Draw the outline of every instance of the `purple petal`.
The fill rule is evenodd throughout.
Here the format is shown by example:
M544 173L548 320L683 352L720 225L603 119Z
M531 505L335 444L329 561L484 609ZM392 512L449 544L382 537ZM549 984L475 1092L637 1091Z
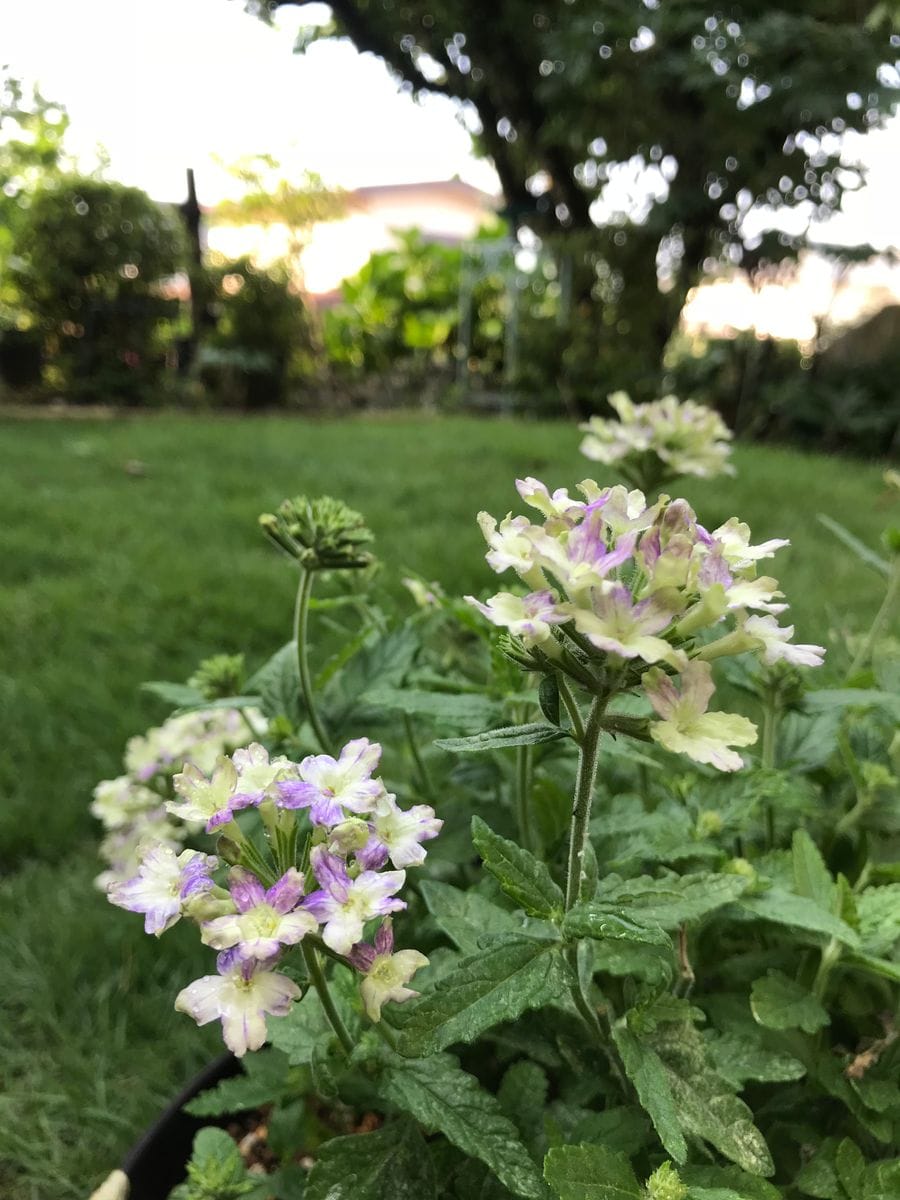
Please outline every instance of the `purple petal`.
M351 950L348 957L353 966L363 973L368 973L371 968L376 956L376 949L365 943L357 943Z
M345 817L340 803L332 796L317 792L317 797L312 803L310 810L310 820L314 825L331 827L340 823Z
M341 903L347 902L351 881L344 863L335 855L331 854L321 846L316 846L311 853L311 862L315 876L320 885L333 897Z
M191 860L183 870L181 876L180 897L184 899L198 892L210 889L212 885L209 862L205 855L199 855L195 859Z
M308 894L302 902L302 907L308 911L320 923L326 922L334 913L337 903L332 895L323 889Z
M389 855L388 847L374 834L362 849L355 854L357 860L364 870L378 870L387 862Z
M374 944L375 950L378 955L389 954L393 952L394 940L391 923L385 920L379 928L375 935Z
M229 886L231 893L239 912L243 913L260 904L265 903L266 893L258 878L250 872L236 866L229 874Z
M206 832L211 833L217 828L230 822L233 818L233 814L230 808L223 808L214 813L209 819L206 826Z
M303 875L294 868L290 868L265 894L265 901L279 913L285 914L294 909L303 894L304 884Z
M265 797L265 793L261 791L250 793L238 793L232 796L229 802L230 809L235 810L241 810L245 808L258 805Z
M288 809L308 808L320 795L320 791L314 784L295 780L287 780L277 783L280 798L277 802L279 806Z

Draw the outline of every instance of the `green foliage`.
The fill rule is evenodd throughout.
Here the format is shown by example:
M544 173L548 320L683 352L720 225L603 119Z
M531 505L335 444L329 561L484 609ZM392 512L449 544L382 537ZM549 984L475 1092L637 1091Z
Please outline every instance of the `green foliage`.
M200 1130L195 1136L192 1155L187 1165L187 1181L174 1190L172 1200L237 1200L248 1195L257 1189L257 1181L248 1174L235 1142L224 1130L213 1127L207 1127Z
M472 824L472 840L477 851L481 855L484 867L495 877L504 892L530 915L547 919L562 916L564 901L563 892L552 879L547 866L514 842L496 835L480 818L474 817Z
M559 943L550 939L510 933L485 937L478 953L462 960L438 981L433 991L408 1004L393 1016L401 1032L401 1047L404 1053L413 1056L429 1054L461 1041L471 1041L485 1031L530 1009L544 1006L557 998L565 988L565 974Z
M686 294L712 260L756 266L765 255L775 261L795 254L805 239L783 235L763 246L749 217L760 205L814 214L823 219L839 209L843 192L858 185L859 172L842 164L842 133L881 126L893 106L896 76L880 67L896 58L883 3L867 0L861 7L839 0L725 6L713 13L703 0L640 6L596 0L576 6L512 3L486 13L479 0L420 0L386 7L342 0L332 6L335 33L348 35L361 51L376 53L415 92L449 94L474 107L480 118L479 148L492 158L503 187L509 219L560 245L574 300L555 333L542 335L569 398L589 398L608 371L623 385L651 383ZM246 0L248 9L267 16L271 6Z
M557 889L567 862L560 832L532 840L526 854L516 833L519 754L449 755L429 741L456 721L458 696L503 707L505 719L539 720L538 692L495 673L484 641L440 603L401 619L372 603L364 571L358 587L323 575L321 603L311 613L324 712L346 736L376 736L385 743L385 784L405 799L434 804L447 824L424 869L410 869L400 944L421 947L432 963L413 984L423 995L405 1005L385 1005L384 1036L426 1058L398 1059L365 1035L349 1068L311 992L287 1017L269 1022L283 1062L271 1074L271 1096L303 1091L304 1119L281 1102L268 1123L275 1154L309 1153L328 1190L344 1188L352 1157L333 1143L371 1112L397 1130L396 1111L411 1112L428 1139L394 1159L439 1200L508 1200L509 1194L539 1195L541 1165L548 1151L584 1146L622 1155L645 1192L683 1183L691 1200L793 1197L804 1161L831 1136L851 1139L891 1196L890 1160L879 1163L896 1135L898 1046L877 1015L891 1009L896 993L896 835L871 832L889 827L895 802L889 775L892 704L872 697L892 687L887 654L859 672L860 689L842 684L840 663L808 707L834 723L813 767L787 772L750 766L731 780L671 765L653 745L644 747L643 762L601 751L590 861L597 866L594 896L560 919ZM15 667L34 619L56 629L54 673L35 655L35 686L55 696L53 681L73 654L72 614L54 616L64 594L76 600L92 639L101 637L115 664L114 629L123 631L118 686L78 671L79 722L45 728L28 688L13 692L10 749L19 724L30 773L16 773L10 813L41 811L40 837L8 814L7 854L47 855L79 810L38 766L84 794L99 771L85 745L73 740L84 722L101 747L136 728L149 696L128 699L138 677L186 678L217 649L245 650L251 673L275 646L290 618L290 566L253 540L252 515L260 507L247 471L266 470L275 494L295 487L296 465L363 505L366 459L385 469L370 520L386 557L421 560L447 587L477 591L481 579L465 574L478 532L454 559L454 535L484 470L468 462L491 424L467 439L467 422L442 425L462 457L457 477L434 496L433 480L415 484L417 460L429 460L428 430L399 420L389 429L250 421L238 434L194 422L14 429L16 445L29 446L31 467L13 463L5 551L11 575L6 660ZM5 940L13 1092L8 1107L38 1117L57 1095L90 1095L79 1117L90 1139L66 1125L69 1158L33 1158L28 1176L74 1200L98 1166L89 1153L111 1160L160 1098L160 1079L182 1078L186 1046L211 1044L182 1025L159 1025L142 1000L199 973L173 930L154 959L123 933L111 941L94 920L86 874L76 901L57 886L62 870L25 870L6 885L10 911L22 912ZM869 537L851 474L792 457L744 454L773 502L766 463L795 471L778 493L788 521L821 502L822 474L860 536ZM313 750L297 703L296 645L242 686L265 701L276 749L298 757ZM755 1020L755 981L781 976L815 996L831 1021L814 1033ZM565 824L577 759L571 737L516 748L528 752L536 791L553 781ZM54 467L57 489L84 487L84 457L71 442L92 442L95 493L60 514L58 493L28 487L31 471ZM364 1022L355 974L328 963L342 1018L358 1040ZM829 559L813 525L809 553L794 560L797 578L842 580L843 561ZM99 1066L76 1033L89 1004L70 957L100 993L91 1040L110 1047ZM266 1087L250 1057L249 1081L199 1104L247 1104ZM530 452L535 428L497 428L499 457ZM39 531L75 556L65 577L36 555ZM138 445L149 470L139 484L111 469ZM199 693L185 685L156 687L152 702L191 705ZM855 577L847 595L862 619L875 572ZM286 1168L265 1186L280 1196L298 1193L297 1172ZM812 621L824 598L798 588L799 622ZM50 923L53 987L36 965ZM235 552L246 555L247 575L230 604ZM434 1092L447 1047L463 1064ZM78 536L98 545L99 567L77 556ZM411 748L402 712L405 687L422 771ZM144 563L140 588L120 564L123 553ZM120 1124L109 1129L109 1094L124 1094ZM768 848L763 805L777 806L773 848ZM840 1156L845 1178L858 1183L858 1163L850 1150ZM869 800L851 821L855 777ZM768 1169L760 1137L776 1166L771 1186L753 1172ZM553 453L553 428L538 427L543 453ZM155 621L159 641L152 654L143 631ZM733 484L709 508L736 504ZM154 1078L150 1095L132 1084L139 1073ZM741 694L748 709L760 702L753 683ZM409 461L390 457L409 435ZM386 1173L372 1187L400 1189Z
M218 404L249 409L273 407L286 403L291 380L311 371L312 335L309 315L286 267L277 264L263 270L246 256L236 260L219 263L206 272L215 325L205 339L197 363L198 374Z
M178 215L154 202L138 189L80 176L60 175L43 180L15 228L13 278L22 312L42 331L52 364L48 381L76 400L142 402L157 398L171 320L177 313L177 303L162 298L160 284L184 264L185 236Z
M544 1164L544 1176L559 1200L642 1200L642 1190L625 1156L602 1145L582 1145L553 1148L549 1151Z
M435 1195L436 1180L431 1160L421 1136L411 1121L396 1121L370 1134L334 1138L325 1144L320 1153L303 1192L304 1200L382 1200L387 1195L403 1200L431 1200Z
M427 1130L442 1133L450 1143L468 1155L482 1161L513 1194L526 1200L545 1200L545 1191L537 1171L520 1142L514 1125L503 1114L496 1098L480 1087L475 1078L462 1070L452 1056L440 1054L426 1060L398 1061L386 1068L379 1082L379 1090L386 1099L413 1117Z
M765 978L755 981L752 987L750 1003L753 1015L760 1024L774 1030L801 1029L810 1035L829 1023L828 1013L817 999L800 984L779 972L772 971Z

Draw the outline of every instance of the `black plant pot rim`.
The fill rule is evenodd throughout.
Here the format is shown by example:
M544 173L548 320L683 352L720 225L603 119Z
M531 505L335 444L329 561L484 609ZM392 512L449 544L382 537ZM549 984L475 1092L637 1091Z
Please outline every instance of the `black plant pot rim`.
M130 1184L129 1200L166 1200L172 1188L184 1180L194 1135L203 1126L220 1123L214 1120L194 1117L183 1111L184 1105L205 1090L241 1071L240 1060L229 1052L213 1060L193 1077L128 1151L120 1165Z

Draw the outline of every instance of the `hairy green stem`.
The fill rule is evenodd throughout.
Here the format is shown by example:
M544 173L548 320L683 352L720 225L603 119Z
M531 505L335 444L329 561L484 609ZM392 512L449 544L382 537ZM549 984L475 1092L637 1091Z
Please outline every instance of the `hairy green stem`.
M533 851L535 847L534 832L531 817L531 798L533 753L532 746L523 745L516 748L516 808L518 829L520 844L529 851Z
M871 624L870 628L847 673L847 679L851 678L868 663L878 636L894 605L900 596L900 555L894 559L891 575L883 601Z
M567 912L579 901L582 883L584 858L588 837L591 808L599 755L599 741L602 730L602 719L607 701L606 697L596 697L592 703L580 743L580 755L571 821L565 902Z
M584 736L584 724L579 707L564 677L558 672L557 677L558 692L571 722L575 740L580 744Z
M301 566L300 581L297 592L294 614L294 635L297 647L297 656L301 690L311 724L320 748L328 754L331 748L329 736L316 709L308 660L307 639L308 612L313 580L313 573Z
M430 799L434 797L428 772L423 760L417 744L411 719L409 714L403 713L403 720L408 744L419 779L419 786L425 796Z
M769 691L764 708L764 715L761 759L763 767L770 769L774 769L776 758L776 735L779 711L777 701L773 692ZM766 820L767 844L769 850L774 849L776 840L775 817L774 805L767 803L765 812Z
M341 1018L330 992L327 980L318 957L318 951L304 939L300 944L311 982L317 993L326 1016L344 1052L348 1057L354 1049L354 1043Z

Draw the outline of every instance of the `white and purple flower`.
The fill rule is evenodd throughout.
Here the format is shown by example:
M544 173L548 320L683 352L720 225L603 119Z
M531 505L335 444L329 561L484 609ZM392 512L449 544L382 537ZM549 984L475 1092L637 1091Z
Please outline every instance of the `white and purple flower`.
M513 634L521 638L528 644L536 644L546 641L551 635L551 625L565 623L569 618L558 610L554 593L546 590L521 597L507 592L500 592L483 604L474 597L466 595L465 600L476 608L495 625L507 629Z
M206 831L211 832L233 820L232 802L237 776L236 768L228 758L220 757L209 780L193 763L185 764L184 770L173 778L174 789L181 799L167 802L166 807L168 812L186 821L205 822Z
M751 721L741 715L706 711L714 689L710 665L706 662L685 660L680 665L682 687L680 692L673 680L659 668L652 668L643 677L644 690L654 709L662 719L651 724L650 733L654 740L671 751L685 754L697 762L710 764L722 771L738 770L743 766L743 760L730 746L749 746L757 741L757 730Z
M383 783L370 777L381 759L381 745L362 738L351 741L344 746L338 759L326 754L306 757L299 765L299 780L289 780L279 783L279 806L288 809L309 808L312 824L323 826L334 826L345 818L345 810L358 815L370 812L384 792Z
M217 858L194 850L186 850L178 854L168 845L158 844L144 850L137 875L130 879L111 883L106 894L113 904L129 911L145 914L145 932L158 936L177 922L184 911L185 903L194 897L213 888L211 873L218 865Z
M416 805L405 811L400 809L393 795L387 794L379 803L375 813L368 824L372 834L366 845L356 855L358 862L367 870L378 870L390 859L393 866L401 870L409 867L421 865L427 854L421 843L437 836L444 822L436 817L432 806Z
M418 970L428 965L428 958L416 950L403 950L393 953L394 942L390 919L384 921L375 936L374 945L360 943L354 946L349 955L351 963L366 976L360 987L367 1016L374 1022L380 1021L382 1006L389 1001L401 1003L420 994L405 986Z
M204 922L201 927L202 942L218 950L235 948L241 959L270 960L280 953L282 947L295 945L308 933L315 932L318 926L316 919L300 905L304 890L303 874L291 868L267 891L254 874L241 868L233 868L229 873L229 888L237 911Z
M366 869L353 879L349 874L345 863L321 846L313 848L311 856L312 867L321 889L305 897L304 906L324 927L322 937L326 945L339 954L348 954L354 944L362 940L364 924L370 919L406 908L406 903L395 896L405 883L405 870L380 873Z
M268 964L252 959L243 959L232 949L220 954L217 959L217 975L204 976L183 989L176 998L175 1009L190 1015L200 1026L217 1019L221 1020L225 1045L240 1058L249 1050L258 1050L266 1040L266 1016L285 1016L300 993L300 987L286 976L267 969Z

